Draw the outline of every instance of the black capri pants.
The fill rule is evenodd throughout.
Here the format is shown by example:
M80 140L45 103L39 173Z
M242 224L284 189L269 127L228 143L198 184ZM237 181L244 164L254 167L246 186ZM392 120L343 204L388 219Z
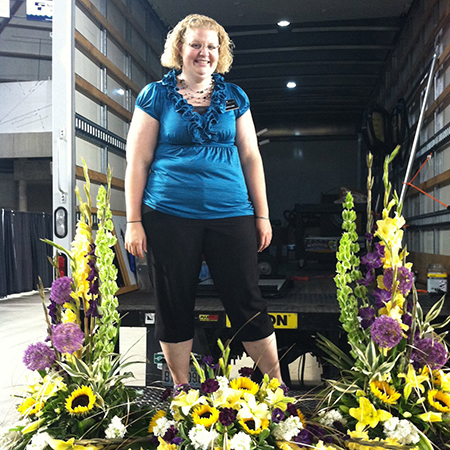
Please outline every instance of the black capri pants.
M185 341L193 338L195 330L194 311L196 293L202 261L204 257L221 300L235 333L243 326L237 337L243 341L256 341L269 336L274 330L267 309L267 302L262 298L258 285L259 273L257 259L257 240L253 215L218 219L191 219L168 215L144 206L142 220L147 237L149 256L156 301L156 338L161 341L172 343Z

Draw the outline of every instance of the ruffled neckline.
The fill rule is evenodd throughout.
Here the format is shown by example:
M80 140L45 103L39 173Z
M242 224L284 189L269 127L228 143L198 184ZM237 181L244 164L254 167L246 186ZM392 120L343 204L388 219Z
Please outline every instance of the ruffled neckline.
M184 119L189 122L188 129L194 143L202 144L207 141L217 141L217 133L214 129L214 125L218 123L219 117L225 110L225 100L226 96L225 87L225 83L223 77L217 73L213 73L214 83L214 90L211 97L210 105L206 113L202 115L194 111L193 106L186 101L178 91L177 84L177 75L182 72L173 69L166 74L162 79L162 83L167 89L167 96L174 106L176 111L181 114Z

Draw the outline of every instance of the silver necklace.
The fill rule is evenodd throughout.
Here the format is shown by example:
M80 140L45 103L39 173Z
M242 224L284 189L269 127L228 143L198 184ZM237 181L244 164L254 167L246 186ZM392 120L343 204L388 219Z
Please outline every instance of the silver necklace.
M186 101L190 101L194 102L198 104L204 103L211 98L214 88L214 79L215 78L211 77L211 81L209 85L205 89L201 90L194 90L187 85L184 79L180 79L180 83L181 85L180 90L183 91L183 96ZM187 92L190 91L191 93Z

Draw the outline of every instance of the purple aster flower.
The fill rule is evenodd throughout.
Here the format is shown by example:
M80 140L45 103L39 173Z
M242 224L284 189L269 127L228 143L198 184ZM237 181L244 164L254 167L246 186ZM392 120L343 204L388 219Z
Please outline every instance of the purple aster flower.
M217 380L213 379L206 379L205 382L201 383L201 387L204 393L208 394L211 393L216 392L219 388L220 385L219 384Z
M171 398L172 393L172 389L168 387L162 392L160 401L162 402L166 401L170 396Z
M297 409L295 407L292 403L288 403L286 408L286 412L291 416L297 416Z
M380 309L386 306L385 304L391 300L392 296L391 292L384 289L376 288L373 293L375 298L375 304L378 309Z
M387 348L391 348L397 345L401 341L402 337L402 332L400 324L397 320L386 315L379 316L381 317L376 318L374 322L371 326L371 334L372 338L380 347Z
M429 366L433 370L438 370L445 365L449 357L449 356L444 346L431 338L422 338L424 339L417 338L414 343L414 348L411 357L415 369L418 370L425 366Z
M375 246L375 251L381 259L385 258L385 246L380 244L381 243L376 243Z
M163 437L164 441L165 441L170 444L175 443L174 440L176 439L178 440L177 436L176 436L178 432L177 428L173 425L171 425L167 430L164 435Z
M247 377L249 378L253 375L254 371L253 368L247 367L243 367L238 370L239 374L243 377Z
M413 281L413 273L407 268L403 266L402 266L398 268L397 276L399 283L399 284L398 288L400 293L404 296L408 294L412 287Z
M102 317L102 316L99 311L98 306L98 300L96 299L94 300L89 300L89 307L87 311L86 312L86 317Z
M55 327L52 336L53 344L57 351L61 353L67 353L72 354L77 350L81 349L84 336L84 334L78 325L74 323L69 322L67 323L60 324Z
M371 270L366 273L364 277L357 281L358 283L358 284L362 285L362 284L367 287L373 283L375 279L374 272Z
M67 302L71 302L71 297L70 295L72 291L71 283L73 283L73 279L65 276L64 277L58 278L52 283L50 298L55 303L62 305Z
M359 309L358 314L361 319L361 325L363 329L367 329L371 326L375 319L375 310L371 307L365 307Z
M219 421L225 426L229 426L233 424L236 419L236 411L232 408L223 408L221 412L220 410L219 417Z
M312 444L312 439L313 437L309 430L304 428L300 431L298 435L293 438L294 442L300 445L304 445L308 446Z
M365 235L365 240L369 241L367 242L372 242L373 238L373 234L369 233L366 232Z
M377 252L369 252L361 258L361 263L365 265L368 271L381 267L382 263L380 258Z
M53 350L42 342L37 342L39 343L29 345L24 354L23 361L26 367L30 370L44 370L52 365L54 361L55 357Z
M275 408L272 413L272 420L274 423L278 423L282 421L283 420L285 416L283 411L279 408Z

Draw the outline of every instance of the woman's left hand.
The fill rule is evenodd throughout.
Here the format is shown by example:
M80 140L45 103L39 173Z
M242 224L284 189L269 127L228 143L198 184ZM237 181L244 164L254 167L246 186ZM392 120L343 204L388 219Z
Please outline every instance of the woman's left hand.
M258 241L258 252L262 252L262 251L269 246L272 239L272 228L269 220L265 219L255 219L255 223Z

